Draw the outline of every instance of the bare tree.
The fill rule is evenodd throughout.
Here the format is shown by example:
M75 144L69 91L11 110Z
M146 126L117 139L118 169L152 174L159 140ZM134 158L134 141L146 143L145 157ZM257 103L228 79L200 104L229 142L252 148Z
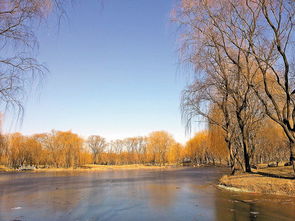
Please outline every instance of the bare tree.
M233 141L237 135L241 135L243 142L245 157L246 171L250 172L250 167L248 153L247 140L243 118L246 111L246 105L250 88L242 86L245 81L245 76L241 74L241 68L236 64L240 62L233 59L238 53L232 50L228 52L226 42L223 41L218 32L218 25L215 21L216 18L210 18L211 12L206 4L193 7L188 7L184 8L180 11L180 15L177 20L185 27L184 32L186 33L182 47L182 55L184 55L185 61L191 63L194 67L197 74L192 84L184 91L182 99L182 109L183 115L189 126L193 119L197 116L201 116L207 119L208 123L220 126L225 132L224 134L230 155L230 162L233 174L235 158L237 154L233 147ZM218 113L220 113L219 119L213 117L210 113L210 108L218 109ZM238 132L239 129L244 133Z
M37 24L43 21L53 12L62 13L62 2L59 0L46 0L42 1L36 0L4 0L0 2L0 85L0 105L1 111L10 110L14 110L18 113L22 114L23 110L23 104L24 96L26 91L32 89L33 85L40 79L47 70L43 64L39 63L34 54L34 50L38 44L34 31Z
M106 142L105 138L95 135L89 136L87 143L92 152L93 156L93 163L96 164L100 162L100 154L103 153L103 152L107 146L107 142Z
M290 161L292 164L295 173L295 100L294 93L295 89L294 80L294 53L291 51L294 50L295 42L294 28L295 24L295 1L273 0L260 0L253 4L248 4L248 9L251 13L251 17L247 20L245 20L245 24L248 25L247 34L248 45L249 45L248 51L255 59L259 68L262 80L260 85L252 86L265 109L267 115L282 127L290 143Z
M211 22L213 29L218 33L217 38L226 55L238 69L244 68L240 64L239 59L244 57L243 62L247 62L245 66L249 71L253 77L251 81L247 81L248 87L255 93L269 118L279 124L283 129L290 142L290 159L295 173L295 102L294 92L295 88L294 81L294 55L295 37L294 33L295 17L295 2L292 0L242 0L236 1L230 0L226 1L222 0L214 1L205 0L199 1L192 1L186 0L186 7L199 10L202 9L202 13L195 17L197 21L203 21L202 28ZM206 22L203 18L207 18Z
M239 130L238 132L240 139L235 143L242 148L244 157L245 171L251 172L250 163L251 153L255 149L254 138L264 116L264 107L266 110L267 115L274 119L272 115L276 108L269 110L268 106L270 102L265 101L265 98L269 99L272 104L275 96L261 95L262 88L266 89L265 84L281 79L278 73L272 77L266 75L279 65L269 68L269 64L260 64L269 54L272 59L278 57L265 50L265 45L264 40L268 39L267 35L271 34L269 30L265 32L265 26L267 22L261 21L263 12L263 6L268 7L277 1L252 1L244 0L236 1L228 0L230 1L221 0L215 1L203 0L199 1L189 0L183 0L177 19L184 27L184 47L185 53L191 55L185 61L192 63L197 70L201 70L205 76L198 81L199 87L196 91L199 95L202 87L208 88L212 87L216 90L206 91L206 95L207 103L214 103L220 107L220 102L216 103L216 92L228 101L225 104L230 115L227 114L232 122L231 125L237 125ZM268 90L269 95L272 91L281 102L282 94L279 90L279 85L272 90ZM199 107L197 113L209 119L209 123L215 123L201 108ZM202 104L201 99L192 101L192 105L195 103ZM203 81L209 76L214 81ZM255 44L262 46L253 51ZM288 18L292 20L293 13L290 13ZM291 10L290 4L295 4L287 1L289 5L289 13ZM282 105L282 109L286 109L289 105ZM260 25L260 30L256 32L256 27ZM270 43L268 49L275 48ZM263 67L267 69L263 76ZM282 34L289 39L289 34ZM286 22L289 28L291 22ZM265 83L260 83L263 78ZM278 102L275 106L280 107ZM276 20L275 16L270 17ZM226 114L224 116L226 120Z

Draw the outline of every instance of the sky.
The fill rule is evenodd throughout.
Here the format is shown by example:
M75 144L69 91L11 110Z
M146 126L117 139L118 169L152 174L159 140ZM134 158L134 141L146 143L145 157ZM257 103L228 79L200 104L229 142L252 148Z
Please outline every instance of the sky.
M58 25L54 16L45 24L40 25L37 31L37 36L39 40L39 48L37 58L49 68L49 72L38 90L30 95L25 105L25 113L22 123L15 128L5 126L7 131L17 130L27 135L38 133L48 132L53 129L58 130L70 130L84 137L91 135L101 135L109 140L119 138L148 135L151 131L164 130L172 134L177 141L183 142L189 138L185 133L184 125L181 121L180 104L181 90L185 87L187 78L179 70L177 47L177 36L176 25L169 21L171 9L175 6L175 1L169 0L107 0L102 3L97 0L89 0L85 1L78 1L72 6L67 9L67 17Z

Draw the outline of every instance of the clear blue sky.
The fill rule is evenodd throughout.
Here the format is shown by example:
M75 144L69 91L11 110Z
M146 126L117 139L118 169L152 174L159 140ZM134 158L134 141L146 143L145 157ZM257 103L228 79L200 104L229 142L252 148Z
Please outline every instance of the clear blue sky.
M105 0L103 5L96 0L89 0L85 1L78 1L67 12L68 17L58 29L56 19L50 19L47 24L41 26L38 31L38 36L40 43L38 59L46 64L50 71L39 91L27 101L23 123L16 130L28 135L34 133L47 132L52 129L61 130L70 130L83 136L97 134L110 139L121 138L131 136L146 135L152 131L159 130L165 130L171 133L177 140L182 142L187 139L180 115L180 94L185 85L186 77L182 77L178 71L179 67L178 63L176 27L169 21L170 12L176 1L168 0Z

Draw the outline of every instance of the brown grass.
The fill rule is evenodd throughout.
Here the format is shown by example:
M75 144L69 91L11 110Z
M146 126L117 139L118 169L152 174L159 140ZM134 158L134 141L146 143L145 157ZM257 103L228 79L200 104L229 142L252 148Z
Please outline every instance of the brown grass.
M30 171L37 172L60 172L75 171L79 172L88 171L96 171L115 170L127 170L146 169L160 169L169 168L172 166L150 166L141 164L123 165L99 165L91 164L87 164L77 168L56 168L52 167L48 168L40 168ZM0 165L0 172L8 172L17 171L17 170L6 167L2 165ZM21 171L24 172L26 171Z
M45 172L51 172L66 171L80 171L78 172L85 171L95 171L114 170L125 170L144 169L162 169L167 167L161 166L163 167L157 166L149 166L140 164L128 165L102 165L86 164L88 165L84 165L78 168L53 168L37 169L34 171Z
M294 178L294 174L293 170L291 166L286 167L284 166L281 166L277 167L271 167L255 170L253 170L253 172L258 173L268 174L270 176L275 176L285 178Z
M293 172L291 167L279 167L275 168L269 168L254 170L252 174L245 174L245 173L232 176L226 176L228 175L223 176L220 180L220 185L230 188L236 188L241 191L246 192L250 192L268 194L286 195L291 196L295 196L295 181Z
M11 169L3 165L0 165L0 172L6 172L13 171L13 169Z

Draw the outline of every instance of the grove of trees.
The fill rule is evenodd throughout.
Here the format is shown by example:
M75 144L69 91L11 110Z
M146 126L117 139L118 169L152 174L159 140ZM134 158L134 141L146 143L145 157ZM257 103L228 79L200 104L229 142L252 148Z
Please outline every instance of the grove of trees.
M189 165L230 165L230 161L228 152L227 145L224 139L224 131L214 125L207 130L196 133L194 137L187 141L185 145L179 143L168 133L164 131L156 131L151 133L145 137L133 137L108 141L104 138L97 135L93 135L85 139L70 131L52 131L49 133L37 134L30 136L25 136L20 133L7 134L1 136L0 149L0 165L4 165L11 168L17 168L29 166L33 166L37 168L76 168L84 166L88 164L109 165L125 165L138 164L164 166L167 165L185 165L182 163L189 163ZM287 161L289 154L288 141L285 136L283 130L271 121L268 121L266 126L259 130L256 143L255 150L250 153L250 161L255 164L261 163ZM234 155L236 162L235 168L243 168L243 154L237 150Z
M19 133L15 133L1 136L0 157L0 164L13 168L18 168L22 166L48 167L65 168L76 168L88 164L116 165L133 164L139 164L164 165L168 163L178 164L182 162L182 152L183 148L181 144L177 143L170 134L164 131L152 132L148 137L132 137L120 140L120 139L107 142L105 138L97 135L90 136L85 140L76 134L69 131L52 131L49 133L37 134L30 136L25 136Z
M221 149L226 147L230 166L233 174L238 166L243 168L247 172L251 172L251 165L258 161L286 158L288 148L289 160L295 172L295 119L294 50L295 0L182 0L174 12L172 17L180 26L182 44L180 48L181 61L192 66L194 71L194 79L188 87L183 91L182 102L182 112L188 126L197 119L203 118L208 122L210 130L218 131L218 137L214 138L214 132L210 135L212 139L217 139ZM206 158L210 156L204 153Z

